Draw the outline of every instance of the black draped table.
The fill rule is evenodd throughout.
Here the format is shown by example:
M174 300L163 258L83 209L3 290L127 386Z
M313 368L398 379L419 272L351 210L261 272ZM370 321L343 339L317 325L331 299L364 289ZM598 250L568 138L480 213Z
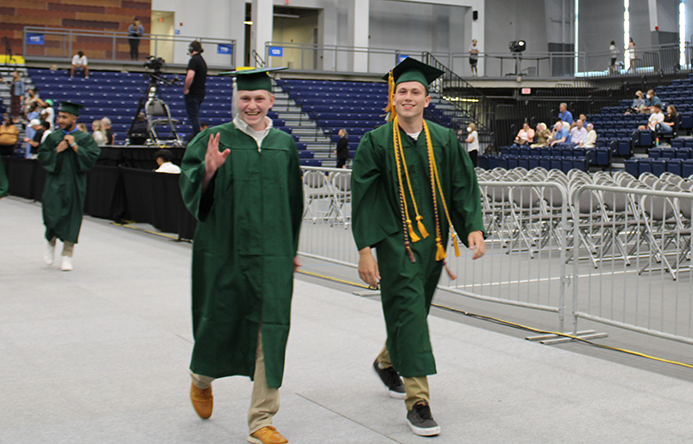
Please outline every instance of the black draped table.
M179 174L154 173L156 163L153 157L158 148L138 147L103 147L101 155L93 169L87 175L87 194L85 204L85 213L91 216L120 222L124 220L150 224L163 232L174 233L181 239L192 239L197 222L184 205L178 185ZM30 159L5 157L3 159L9 182L9 194L36 201L41 200L46 178L46 172L36 160ZM172 149L174 163L179 164L185 150L181 148Z

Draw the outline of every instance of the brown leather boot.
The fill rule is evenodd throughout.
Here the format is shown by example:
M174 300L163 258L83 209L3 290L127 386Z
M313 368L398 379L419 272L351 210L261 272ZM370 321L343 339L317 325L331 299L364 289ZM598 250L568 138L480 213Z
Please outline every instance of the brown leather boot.
M252 434L248 438L248 442L256 444L285 444L289 441L277 431L275 427L271 426L267 426L258 430Z
M190 397L194 408L197 414L203 419L207 419L212 416L213 406L212 386L206 389L200 389L192 382L191 387Z

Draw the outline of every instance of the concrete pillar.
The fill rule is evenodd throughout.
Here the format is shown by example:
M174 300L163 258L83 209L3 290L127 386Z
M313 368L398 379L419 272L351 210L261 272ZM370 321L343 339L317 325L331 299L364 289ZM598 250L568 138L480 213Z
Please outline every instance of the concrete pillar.
M350 0L348 20L349 28L349 46L364 48L369 47L369 10L370 0ZM356 72L368 72L369 68L368 63L368 54L365 52L354 52L349 65L350 70Z
M257 53L265 62L266 66L270 66L270 62L266 56L265 51L265 44L272 41L273 27L273 0L252 0L252 21L253 23L251 31L251 51L254 49ZM252 54L251 55L251 65L254 65Z
M229 14L230 23L225 24L230 30L230 38L236 40L236 43L234 57L235 66L244 66L245 38L245 26L244 24L246 11L244 2L230 2L230 16Z

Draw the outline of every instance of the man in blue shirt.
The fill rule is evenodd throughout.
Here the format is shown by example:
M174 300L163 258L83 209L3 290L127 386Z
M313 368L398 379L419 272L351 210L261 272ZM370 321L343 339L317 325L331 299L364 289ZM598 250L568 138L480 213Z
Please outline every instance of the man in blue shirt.
M566 122L570 125L572 125L573 121L573 119L572 115L567 109L567 104L565 103L561 103L559 107L559 112L560 110L558 117L559 119Z
M569 131L564 128L562 122L560 120L555 124L553 133L550 139L550 145L553 146L558 143L570 143L570 135Z
M654 113L654 106L659 104L660 110L663 108L662 103L659 97L657 96L656 95L654 90L650 89L647 93L645 102L645 106L648 108L648 112L653 113Z

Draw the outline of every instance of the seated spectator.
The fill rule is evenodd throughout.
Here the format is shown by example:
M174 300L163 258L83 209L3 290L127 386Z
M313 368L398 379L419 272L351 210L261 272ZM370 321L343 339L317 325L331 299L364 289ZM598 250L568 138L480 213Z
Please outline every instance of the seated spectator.
M645 102L645 106L647 107L649 113L651 113L655 112L654 110L654 106L658 104L661 112L662 103L660 99L655 95L655 91L653 89L649 89L647 94Z
M157 165L160 166L154 171L161 173L180 174L180 168L176 165L171 162L172 156L171 152L166 149L161 149L155 153Z
M580 121L581 119L583 123L583 127L587 128L588 123L587 120L587 116L584 114L580 114L579 119Z
M573 122L573 118L571 113L567 109L567 104L565 103L561 103L559 107L559 111L558 118L562 121L567 123L569 127Z
M78 130L83 132L88 133L88 131L86 125L83 123L78 123L76 126Z
M547 128L546 124L542 122L537 125L537 128L535 133L536 143L532 144L530 148L537 148L546 146L551 135L551 131Z
M527 122L525 122L522 127L519 131L515 139L514 143L519 146L533 143L535 135L535 131L531 128Z
M576 144L581 144L587 135L587 130L584 126L583 120L576 120L576 125L570 132L570 139L571 143Z
M563 121L558 121L555 125L551 136L549 140L549 145L553 146L559 143L570 143L570 135L568 131L563 126Z
M115 136L112 129L112 125L111 120L107 117L103 117L101 120L102 125L104 133L106 137L106 144L109 145L114 145L115 141Z
M44 131L41 139L40 143L43 143L45 140L52 132L50 129L48 122L42 121L41 124Z
M73 57L72 62L72 66L70 75L70 79L74 77L75 71L84 70L85 78L89 79L88 62L87 58L82 51L78 51L78 53Z
M208 124L206 122L202 121L199 122L200 126L200 131L204 131L204 130L208 129Z
M645 106L645 99L643 95L642 91L639 90L635 92L636 97L628 108L625 113L627 115L632 114L636 114L640 112L642 107Z
M44 103L45 103L45 107L41 110L39 115L39 119L47 121L50 125L51 131L55 129L54 122L55 116L55 112L53 108L53 102L51 99L47 99Z
M647 126L641 125L637 128L640 130L651 129L649 130L655 131L658 123L664 121L664 116L661 110L661 105L655 104L652 108L654 111L650 115Z
M106 143L106 136L102 129L102 125L100 120L94 120L92 123L92 136L98 146L104 146Z
M594 128L592 123L587 123L587 134L583 140L576 146L580 147L589 148L594 148L597 138L597 134Z
M143 113L139 113L134 123L131 128L128 132L127 136L126 145L144 145L149 137L149 131L148 126L145 115Z
M656 134L663 136L670 136L674 134L677 129L677 125L678 115L675 106L669 105L667 108L667 113L664 117L663 121L656 124Z
M30 147L27 151L26 157L29 158L33 156L38 154L38 148L41 142L44 131L44 127L38 119L33 119L29 124L35 131L34 135L32 139L25 137L23 141L28 143Z
M0 127L0 155L5 156L10 156L13 154L19 140L19 129L14 124L10 116L5 116L3 123Z

